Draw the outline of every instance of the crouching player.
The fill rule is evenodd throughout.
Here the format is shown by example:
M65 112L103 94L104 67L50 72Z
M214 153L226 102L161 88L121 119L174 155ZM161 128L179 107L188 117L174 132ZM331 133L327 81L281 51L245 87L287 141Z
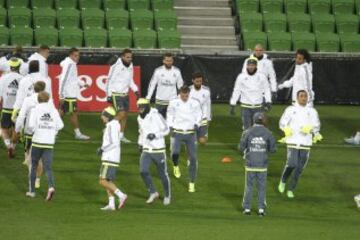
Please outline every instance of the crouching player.
M169 134L170 130L165 120L156 108L150 108L150 102L146 99L142 98L138 100L139 117L143 120L138 122L140 131L140 142L143 147L140 159L140 173L145 185L149 191L150 195L146 203L152 203L160 196L154 185L149 171L151 163L153 163L157 166L158 173L164 189L164 195L163 205L170 205L170 181L167 170L166 153L165 136Z
M266 186L267 178L268 158L267 154L276 152L276 141L271 132L264 126L265 122L265 115L259 112L254 114L253 121L254 121L254 125L243 133L239 147L239 151L244 152L245 164L245 188L243 201L244 215L251 215L251 205L254 181L256 181L258 194L258 212L259 216L265 216L266 198Z
M104 131L103 138L102 146L96 150L98 154L101 158L102 164L100 172L100 179L99 181L100 185L106 189L109 199L108 205L100 209L107 211L111 211L115 210L115 199L114 195L119 198L119 203L118 208L120 209L124 206L127 199L127 195L122 192L113 182L115 180L117 168L119 167L120 159L120 140L123 134L118 120L114 119L116 115L116 110L112 107L108 107L101 113L101 118L106 127Z
M288 187L287 194L287 198L294 198L294 192L300 176L307 164L312 144L322 140L323 136L319 133L320 129L320 122L317 111L312 107L308 106L308 93L304 90L297 91L297 101L293 106L289 106L285 111L280 120L280 129L285 133L285 137L279 141L287 144L287 162L282 175L278 188L280 193L284 193L287 180L292 175L292 177Z

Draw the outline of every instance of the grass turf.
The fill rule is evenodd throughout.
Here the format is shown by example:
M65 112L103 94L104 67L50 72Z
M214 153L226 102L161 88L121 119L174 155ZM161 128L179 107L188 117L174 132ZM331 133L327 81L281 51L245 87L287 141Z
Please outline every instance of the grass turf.
M46 178L42 177L42 186L35 199L27 199L24 194L27 189L27 170L22 164L22 147L18 147L16 160L7 160L3 145L0 150L0 239L87 239L232 239L241 237L248 239L358 239L360 231L360 213L355 207L353 196L360 192L359 184L360 180L360 147L344 146L342 138L351 135L358 126L360 115L358 107L344 106L319 106L318 109L322 123L322 133L325 139L312 149L310 161L301 178L296 193L296 199L290 200L275 191L285 162L286 155L284 146L279 145L277 153L271 156L267 190L268 216L260 218L255 214L246 217L241 214L241 208L244 180L244 173L242 157L235 149L241 133L241 121L238 113L235 117L228 116L228 105L214 105L214 118L210 128L209 145L199 147L199 174L196 186L197 192L193 194L187 193L187 175L185 154L181 158L182 179L178 180L173 178L171 160L168 161L172 184L172 204L165 208L160 200L152 205L146 205L145 200L148 195L139 174L139 155L136 144L122 144L122 160L116 184L130 196L124 210L108 213L102 212L98 209L107 203L107 196L98 184L100 162L94 151L100 144L103 127L97 114L81 114L81 129L92 137L92 141L86 142L75 141L67 119L66 127L60 134L55 150L54 168L57 192L53 201L49 203L44 202L46 191ZM277 126L279 118L286 106L275 106L270 113L270 127L278 139L281 134ZM137 129L136 116L132 114L129 119L126 136L135 141L137 137ZM230 156L236 160L230 164L224 164L220 162L223 156ZM161 192L160 181L154 176L156 185ZM255 198L253 208L257 209ZM156 177L154 166L152 170Z

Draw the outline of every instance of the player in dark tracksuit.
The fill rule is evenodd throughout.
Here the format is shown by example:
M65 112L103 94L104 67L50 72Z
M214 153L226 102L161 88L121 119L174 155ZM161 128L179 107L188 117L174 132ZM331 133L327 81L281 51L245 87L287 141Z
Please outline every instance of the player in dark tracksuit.
M258 213L261 217L265 215L266 199L266 185L267 177L268 157L268 153L272 153L276 152L276 141L271 132L264 126L265 120L265 115L259 112L254 115L254 125L243 133L239 146L239 151L244 152L245 164L245 186L243 202L244 214L249 215L251 214L251 202L254 182L257 182L258 202Z

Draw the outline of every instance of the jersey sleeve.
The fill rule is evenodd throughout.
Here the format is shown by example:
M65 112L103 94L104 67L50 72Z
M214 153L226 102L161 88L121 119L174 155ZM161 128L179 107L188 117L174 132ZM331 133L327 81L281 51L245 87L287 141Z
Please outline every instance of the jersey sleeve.
M117 134L119 134L116 129L111 129L114 127L110 125L108 125L106 129L104 134L106 134L108 135L109 143L105 145L102 146L102 150L105 151L109 151L117 147L118 145L117 141L120 139L117 139Z
M318 113L315 109L312 109L311 119L313 127L313 133L317 134L318 133L320 132L321 125Z
M160 131L156 133L155 134L157 138L161 138L164 137L169 134L170 130L168 124L167 124L165 119L163 118L161 114L158 114L159 121L158 122Z
M59 95L60 99L62 99L64 98L64 94L65 88L69 78L70 78L72 64L66 64L62 69L61 78L60 76L59 83Z
M240 73L235 82L235 83L232 95L230 101L230 105L236 105L241 95L241 75Z
M173 102L171 101L170 101L167 111L167 123L170 128L173 127L174 120L175 116L175 107Z
M106 91L107 97L111 96L111 87L110 89L111 83L112 83L115 76L116 66L115 64L111 66L109 70L107 82L106 87Z
M152 96L158 83L158 73L157 75L158 70L155 70L149 84L148 91L146 98L149 99L151 99Z
M177 78L176 81L178 90L179 89L183 86L184 83L180 70L178 70Z
M271 92L276 92L277 90L277 86L276 73L274 69L273 63L270 59L268 62L268 69L269 77Z
M263 88L265 101L266 103L270 103L272 102L271 97L271 92L270 85L268 81L264 75L262 77L263 84L262 85L264 89Z
M291 120L291 116L290 111L291 111L291 107L288 107L284 112L280 119L279 124L279 128L282 130L287 126L290 124Z
M17 133L21 132L21 131L24 127L25 120L26 118L26 114L28 110L29 106L29 105L28 101L25 100L23 105L16 120L15 128L15 132Z

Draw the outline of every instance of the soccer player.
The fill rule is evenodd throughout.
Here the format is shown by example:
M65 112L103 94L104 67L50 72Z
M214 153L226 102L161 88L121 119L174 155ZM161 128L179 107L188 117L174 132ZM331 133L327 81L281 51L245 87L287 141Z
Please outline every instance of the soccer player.
M54 177L52 169L53 157L53 150L57 134L64 126L59 114L53 104L49 102L50 96L47 92L43 91L38 93L38 100L39 104L32 109L28 126L31 132L33 133L31 151L31 171L29 177L29 190L26 194L26 196L33 198L35 197L35 185L37 168L41 158L44 168L48 181L48 191L46 201L52 200L55 192L55 188Z
M358 208L360 209L360 194L359 194L355 196L354 199L355 202Z
M150 100L156 88L156 99L155 103L158 110L161 115L166 119L166 115L168 106L170 101L177 98L178 90L184 84L180 70L177 67L173 66L174 62L173 54L167 52L163 57L163 66L156 68L154 72L151 80L149 84L148 93L146 97L149 101Z
M259 112L254 114L254 125L243 133L239 146L239 150L244 153L245 165L245 188L243 200L244 215L251 215L251 204L254 184L256 181L258 196L258 216L265 216L266 200L266 187L267 179L268 157L268 153L276 153L276 141L272 134L265 126L266 122L266 116L262 113Z
M295 68L294 75L288 80L284 82L278 86L279 90L286 88L292 88L292 100L295 104L297 100L297 93L301 90L305 90L308 94L308 102L309 106L313 106L314 96L315 94L313 90L313 82L312 67L311 58L309 52L305 49L300 49L296 51L295 62Z
M243 129L245 130L253 125L253 117L256 112L268 111L271 107L271 94L269 84L264 74L260 73L257 68L258 60L255 58L250 58L246 60L247 64L247 68L246 72L240 73L236 80L234 88L230 102L230 114L235 116L235 107L240 97L241 107L241 113L242 117ZM265 97L265 102L263 105L264 99Z
M28 66L26 57L23 54L23 50L21 46L16 46L11 53L8 54L0 58L0 72L6 73L10 72L9 60L12 58L16 58L20 60L21 64L20 66L19 73L24 76L27 74L28 74Z
M50 52L50 48L46 45L41 45L38 50L38 51L34 53L29 57L28 61L30 62L34 60L38 61L39 63L39 72L43 78L49 78L48 71L48 66L47 62L46 62L49 56Z
M208 129L209 123L211 120L211 100L210 89L206 86L203 85L204 79L203 74L198 72L193 74L192 79L193 84L190 88L190 98L193 98L199 101L202 110L203 116L201 123L197 130L197 137L200 144L206 144L208 137Z
M345 142L349 144L356 145L360 145L360 128L355 134L354 136L347 138L344 139Z
M140 140L142 147L142 151L140 159L140 173L145 185L149 191L150 195L146 202L149 204L154 202L160 196L153 183L150 173L150 167L153 162L156 166L164 189L164 194L163 205L169 205L171 200L170 181L167 170L166 153L165 136L169 134L169 128L165 120L156 108L150 108L150 101L141 97L137 103L139 112L138 121L139 124Z
M280 129L285 133L285 137L279 141L287 144L287 162L282 175L278 188L280 193L284 193L287 180L292 175L289 185L287 188L287 198L295 198L294 192L300 176L306 166L309 159L310 151L312 144L322 140L323 138L320 133L320 122L317 111L312 107L308 106L308 93L304 90L297 91L297 103L291 106L287 107L281 118L279 123Z
M25 98L23 105L19 113L19 115L16 121L15 128L16 138L13 142L17 142L23 131L24 135L24 139L25 159L24 164L28 165L29 171L29 175L31 171L31 156L32 134L31 130L29 127L29 121L31 116L31 112L33 108L35 108L38 104L38 93L45 90L45 83L40 81L34 84L34 89L35 93L30 96ZM39 161L38 168L37 168L35 184L35 188L40 188L40 178L43 172L43 166L42 161Z
M258 71L264 74L268 80L269 82L272 96L272 100L275 101L276 100L277 92L277 86L276 75L271 58L266 54L264 53L264 49L262 45L261 44L257 44L254 49L254 53L250 55L250 59L255 57L258 61L258 63L257 67ZM245 61L243 65L242 73L246 73L247 69L247 61Z
M108 107L101 113L101 118L106 127L103 133L103 137L102 146L97 149L97 153L101 158L102 163L100 173L100 177L99 184L104 187L107 192L109 200L108 204L100 210L108 211L112 211L116 210L115 205L115 199L114 195L119 198L119 203L118 208L120 209L124 206L127 199L127 195L121 191L114 183L116 176L116 172L120 162L120 140L123 134L121 131L121 127L119 121L113 118L116 116L116 110L112 107Z
M129 98L128 93L130 88L134 92L138 99L139 97L138 88L133 79L133 66L132 61L133 55L131 49L124 49L121 54L121 56L116 63L111 66L109 71L107 85L107 92L108 102L111 103L117 112L117 116L116 117L119 121L122 128L122 134L125 131L129 108ZM124 136L120 140L126 143L132 142Z
M70 122L74 129L75 139L82 140L89 140L90 138L89 136L82 134L79 128L79 124L77 106L77 100L80 93L80 87L88 88L90 86L82 81L78 79L77 64L79 60L80 56L79 50L75 48L71 48L69 52L69 56L64 59L60 64L62 71L60 77L59 86L60 108L59 110L61 117L68 113L70 114Z
M19 85L23 77L19 72L21 64L20 60L16 58L11 58L8 64L10 67L10 72L2 76L0 80L0 105L2 105L1 122L1 129L2 135L5 145L7 149L9 159L15 157L15 150L16 142L13 142L12 140L14 136L14 124L11 119L13 109L16 98Z
M175 178L180 178L181 174L179 166L179 156L181 148L181 144L185 143L188 154L189 164L189 187L188 191L192 193L195 192L195 182L197 174L197 169L198 165L197 161L196 130L200 125L203 116L199 101L196 100L189 97L190 90L188 86L185 85L180 88L180 97L170 101L167 113L167 122L173 133L172 140L172 160L174 165L173 169Z

